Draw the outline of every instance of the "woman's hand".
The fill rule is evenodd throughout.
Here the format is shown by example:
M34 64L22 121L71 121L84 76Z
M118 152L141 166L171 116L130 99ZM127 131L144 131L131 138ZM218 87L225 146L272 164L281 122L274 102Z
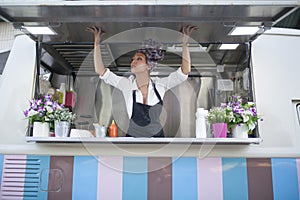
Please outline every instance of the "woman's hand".
M87 27L86 30L92 33L94 33L94 40L95 44L99 44L102 38L102 35L106 34L105 33L105 31L100 27L95 26L91 27Z
M187 44L188 42L188 40L190 36L192 33L193 32L197 30L198 28L197 26L187 25L183 27L182 26L181 31L183 35L182 42L183 44Z

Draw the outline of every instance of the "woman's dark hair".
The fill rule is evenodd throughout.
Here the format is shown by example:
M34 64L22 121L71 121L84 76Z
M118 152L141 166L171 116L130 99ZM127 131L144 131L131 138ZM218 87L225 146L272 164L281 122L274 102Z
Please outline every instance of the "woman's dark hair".
M143 48L136 51L138 52L135 53L142 53L146 56L146 60L148 65L151 71L154 67L158 66L157 65L157 62L164 59L165 50L163 50L163 46L162 44L151 39L148 40L143 42Z

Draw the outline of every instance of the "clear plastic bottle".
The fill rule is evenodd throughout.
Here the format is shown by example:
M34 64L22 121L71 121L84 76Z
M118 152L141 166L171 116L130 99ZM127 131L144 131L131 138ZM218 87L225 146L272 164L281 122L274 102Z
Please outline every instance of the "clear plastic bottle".
M206 116L205 116L207 112L203 109L205 108L197 108L196 117L196 138L207 138L206 125Z

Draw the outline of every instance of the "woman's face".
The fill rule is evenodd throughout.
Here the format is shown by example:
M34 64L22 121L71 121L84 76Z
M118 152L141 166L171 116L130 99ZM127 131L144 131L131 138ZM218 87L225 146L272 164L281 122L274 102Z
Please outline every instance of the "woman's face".
M131 64L131 72L135 74L140 72L144 72L149 70L149 68L146 62L146 58L145 54L139 52L135 54L132 59Z

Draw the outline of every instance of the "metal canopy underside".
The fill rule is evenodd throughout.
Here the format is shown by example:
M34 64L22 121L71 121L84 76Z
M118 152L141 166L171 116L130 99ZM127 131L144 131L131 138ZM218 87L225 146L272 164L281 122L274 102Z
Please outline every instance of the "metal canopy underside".
M67 74L79 71L83 74L93 75L93 61L91 52L93 47L93 35L85 30L89 26L101 26L106 31L102 44L104 62L117 72L121 74L129 70L129 61L135 49L140 47L142 41L151 38L160 40L166 50L166 58L160 65L175 66L181 66L181 57L179 52L172 52L172 48L180 48L179 31L183 25L190 24L198 26L199 30L193 34L190 41L191 49L195 48L196 50L191 52L192 64L195 68L209 69L216 68L216 65L237 66L244 62L247 42L256 38L258 35L244 36L229 36L228 34L234 26L263 26L262 31L272 27L298 10L297 2L291 1L214 1L214 4L209 1L189 1L184 3L180 1L169 2L165 1L43 1L15 1L11 3L0 1L0 18L4 21L13 23L16 28L20 28L24 25L48 25L58 34L35 38L45 43L42 60L42 64L52 69L58 73ZM219 43L242 43L236 50L218 50ZM197 49L199 43L204 48Z

